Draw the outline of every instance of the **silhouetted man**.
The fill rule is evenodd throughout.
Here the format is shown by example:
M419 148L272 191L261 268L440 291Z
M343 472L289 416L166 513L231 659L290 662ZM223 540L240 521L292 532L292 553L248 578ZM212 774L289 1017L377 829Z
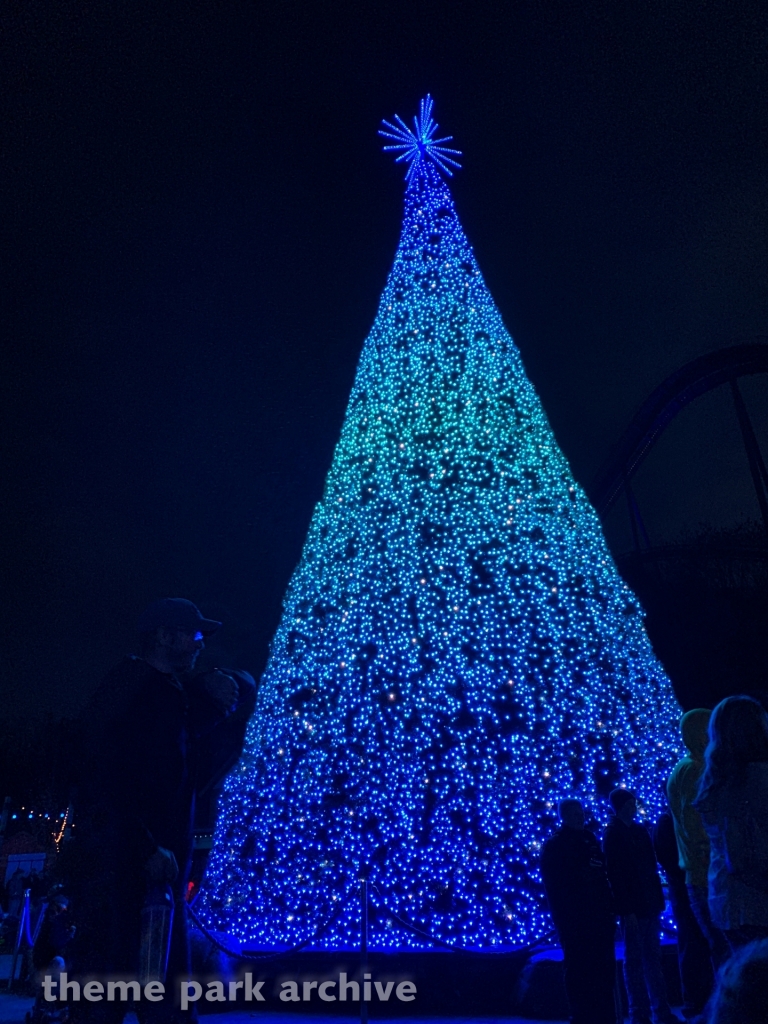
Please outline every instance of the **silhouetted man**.
M585 828L585 811L578 799L564 799L559 804L561 827L544 845L541 861L541 872L553 920L557 930L565 961L565 983L573 1024L616 1024L615 992L615 962L614 939L616 924L603 853L595 835Z
M140 618L141 657L126 657L102 682L81 719L80 779L75 802L76 837L68 851L79 926L73 949L74 967L80 977L122 976L127 979L137 978L142 907L150 885L171 885L175 907L166 992L178 991L176 976L189 973L184 897L191 857L195 795L218 784L240 757L246 725L255 703L256 685L248 672L216 670L196 677L190 674L206 638L222 624L204 618L195 605L183 599L165 599L148 607ZM128 1007L124 1002L75 1003L76 1015L93 1020L120 1020ZM161 1020L177 1015L170 997L160 1004L143 1004L136 1008Z
M631 1024L649 1024L653 1012L653 1024L679 1024L679 1019L672 1012L668 1004L660 957L660 919L665 903L651 838L645 827L635 821L637 803L635 793L626 789L616 789L609 796L614 815L606 830L604 845L608 875L621 925L625 948L624 973L629 1003Z

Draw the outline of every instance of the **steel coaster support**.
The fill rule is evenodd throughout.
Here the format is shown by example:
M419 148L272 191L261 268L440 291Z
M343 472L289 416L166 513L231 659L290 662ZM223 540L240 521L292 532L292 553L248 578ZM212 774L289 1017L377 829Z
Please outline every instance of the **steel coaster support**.
M753 482L765 529L768 535L768 472L742 395L737 380L734 376L730 381L731 391Z
M631 486L629 476L625 474L623 485L626 497L635 551L639 553L644 548L649 551L652 545L641 514L640 509Z

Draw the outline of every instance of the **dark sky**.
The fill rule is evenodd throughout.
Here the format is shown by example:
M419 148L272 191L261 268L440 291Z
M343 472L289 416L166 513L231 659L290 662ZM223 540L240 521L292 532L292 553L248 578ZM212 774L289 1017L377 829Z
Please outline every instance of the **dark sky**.
M696 355L768 332L768 140L766 125L768 18L763 0L666 0L662 5L590 0L525 2L361 2L9 0L0 25L2 328L2 622L0 678L10 712L36 715L74 713L111 663L132 644L134 622L145 602L166 594L187 596L227 623L210 657L259 671L337 439L356 363L392 259L400 227L403 181L376 133L381 117L412 116L420 97L431 90L437 119L466 155L452 189L465 230L577 478L586 486L638 405L669 372ZM679 417L642 472L636 487L655 542L707 523L725 526L757 515L728 397L715 392ZM764 444L768 436L765 381L755 378L743 388ZM618 520L608 532L619 549L627 537Z

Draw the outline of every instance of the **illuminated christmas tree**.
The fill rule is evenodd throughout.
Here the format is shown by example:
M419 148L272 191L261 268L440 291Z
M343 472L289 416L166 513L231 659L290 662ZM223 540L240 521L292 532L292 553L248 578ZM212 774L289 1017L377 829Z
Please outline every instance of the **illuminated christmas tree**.
M537 868L540 846L555 824L557 797L576 792L592 804L622 781L637 790L652 812L659 810L661 786L678 755L677 703L644 631L639 603L618 575L594 511L576 484L465 238L445 180L460 155L437 138L428 96L411 130L399 119L381 132L408 167L402 235L374 324L365 345L323 497L314 513L300 563L289 587L242 762L227 782L202 905L208 923L259 949L301 942L331 917L319 946L353 946L359 941L357 878L369 866L373 888L372 946L388 948L419 945L390 913L455 946L486 948L526 944L551 928Z

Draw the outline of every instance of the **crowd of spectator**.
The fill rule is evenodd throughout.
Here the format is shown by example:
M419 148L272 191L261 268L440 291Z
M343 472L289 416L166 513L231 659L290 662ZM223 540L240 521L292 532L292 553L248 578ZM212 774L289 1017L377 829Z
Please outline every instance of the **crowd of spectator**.
M621 1011L616 982L614 938L617 920L623 945L623 968L631 1024L671 1024L679 1020L667 1000L661 957L661 917L666 903L658 867L663 870L678 937L678 956L685 1019L702 1024L764 1024L768 1019L768 716L760 703L745 695L724 699L714 710L696 709L683 716L680 731L688 752L675 768L667 784L668 808L652 827L637 821L637 795L625 786L610 793L611 818L601 843L586 827L582 802L570 797L559 802L561 829L544 844L541 872L565 959L565 982L573 1024L615 1024Z

